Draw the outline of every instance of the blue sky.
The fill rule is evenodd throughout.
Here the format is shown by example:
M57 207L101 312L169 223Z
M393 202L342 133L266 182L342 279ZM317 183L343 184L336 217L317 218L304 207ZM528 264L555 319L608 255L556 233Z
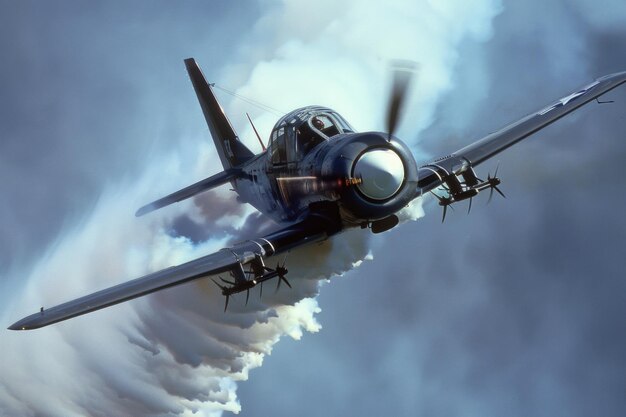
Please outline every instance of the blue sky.
M181 60L194 55L210 79L284 111L303 104L325 104L336 108L361 130L381 128L387 84L385 59L405 55L420 62L420 78L399 135L412 145L421 160L446 154L568 93L596 77L626 69L623 50L625 6L617 0L597 9L590 0L571 1L478 2L465 11L454 1L435 7L413 2L392 2L386 8L370 5L265 1L230 4L201 2L84 3L65 1L54 4L2 2L0 47L3 53L0 158L0 292L3 305L0 316L6 325L33 309L31 303L54 303L125 278L143 262L149 269L169 260L200 254L228 238L230 223L243 216L222 193L197 204L209 208L198 215L189 204L139 225L131 239L121 228L132 225L134 209L151 198L211 174L220 169ZM625 408L624 302L626 264L623 254L626 226L623 216L626 146L623 141L626 91L610 93L613 105L590 105L504 153L499 159L505 199L477 199L469 217L461 206L441 225L439 207L427 203L425 217L374 239L362 237L375 258L322 286L317 302L322 312L303 320L301 326L322 330L291 339L298 325L272 333L283 336L264 360L224 403L240 403L243 416L292 415L517 415L619 416ZM135 415L183 415L202 402L202 390L214 390L216 357L201 336L192 337L175 326L188 318L177 297L163 296L44 331L0 336L0 412L10 415L106 415L106 410ZM276 118L224 95L221 99L239 131L247 132L242 112L249 111L266 132ZM187 218L210 242L196 246L170 238L172 224ZM234 217L206 214L219 201ZM190 331L213 329L194 316ZM218 392L233 393L235 383L230 378ZM219 409L206 404L206 415L220 414ZM480 168L481 175L496 167L496 161ZM161 353L152 357L139 351L154 348ZM41 386L39 396L23 386ZM202 304L202 291L192 300Z

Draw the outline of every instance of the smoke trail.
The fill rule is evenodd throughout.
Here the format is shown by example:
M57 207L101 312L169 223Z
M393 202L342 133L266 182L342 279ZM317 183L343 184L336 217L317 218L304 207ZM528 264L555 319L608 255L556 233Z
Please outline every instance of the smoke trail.
M292 252L288 262L293 290L267 288L262 300L255 289L246 308L242 297L234 297L227 314L223 314L223 299L211 281L202 280L34 332L5 334L1 342L0 414L14 416L195 415L215 416L241 410L236 395L236 382L247 379L250 370L261 365L264 357L283 334L298 339L304 331L314 332L322 328L313 315L320 310L314 298L318 291L319 281L355 267L370 253L369 236L358 229L323 243ZM311 103L327 104L344 114L359 130L381 129L386 98L384 83L387 59L408 58L421 63L420 75L407 111L409 122L402 125L397 135L409 139L429 123L439 96L452 86L451 76L459 43L468 37L479 40L489 37L489 23L497 10L497 1L486 1L467 6L461 0L441 3L391 1L383 7L354 1L338 4L326 0L318 2L267 2L268 13L260 19L240 53L247 58L224 69L226 84L243 85L238 92L286 110ZM51 248L29 275L24 291L1 315L5 324L43 304L50 305L214 251L266 225L248 207L243 212L220 191L221 211L216 216L215 201L204 196L137 221L131 214L140 204L175 188L173 178L185 176L184 167L192 165L207 173L214 173L215 153L191 140L201 158L196 161L182 161L179 156L165 161L151 161L154 168L135 184L124 184L104 192L95 210ZM275 117L261 114L256 120L266 138ZM253 137L242 118L234 119L243 137ZM403 216L414 219L423 214L419 202ZM237 102L229 114L244 114ZM194 237L184 231L197 230Z

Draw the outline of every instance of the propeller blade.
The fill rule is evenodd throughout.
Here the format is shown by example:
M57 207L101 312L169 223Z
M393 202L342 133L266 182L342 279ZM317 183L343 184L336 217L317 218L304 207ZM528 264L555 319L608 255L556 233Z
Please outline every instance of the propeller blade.
M260 294L259 298L261 299L262 298L263 290L263 282L261 282L260 285Z
M233 285L234 287L235 283L231 281L229 281L221 277L219 277L221 281L227 284L232 285Z
M493 195L493 191L494 187L490 187L490 191L488 200L487 204L489 204L491 202Z
M278 275L277 278L277 284L275 292L278 292L279 289L282 281L281 278L282 272L282 268L279 262L278 261L276 267L275 271L276 271Z
M496 190L495 191L499 193L503 198L507 198L506 197L502 191L496 186L494 186L491 188Z
M468 215L470 214L472 206L472 203L473 197L470 197L469 202L468 211Z
M443 198L432 191L429 192L438 199L440 203L443 201Z
M445 205L443 207L443 212L442 223L444 223L446 217L447 209L447 207L449 206Z
M221 285L216 281L212 278L210 279L223 291L227 288Z
M226 294L225 303L224 312L228 311L227 310L227 309L229 302L229 297L231 296L227 295Z
M287 280L285 276L281 276L280 279L281 280L283 280L288 287L291 288L292 288L292 287L288 280Z
M287 254L283 260L283 262L281 266L278 262L275 270L277 274L277 279L278 277L277 283L276 292L278 291L282 282L284 281L286 285L290 288L292 288L292 287L288 280L287 280L285 276L288 271L285 267L287 257L289 253L287 253Z
M247 289L246 294L246 298L245 305L247 306L249 300L250 290L251 289Z
M415 71L416 64L410 61L398 61L393 64L393 76L392 85L388 107L387 116L387 131L390 138L395 131L399 121L407 92L410 86L411 80Z
M496 168L494 172L494 178L497 178L497 174L499 169L500 163L501 162L498 162Z

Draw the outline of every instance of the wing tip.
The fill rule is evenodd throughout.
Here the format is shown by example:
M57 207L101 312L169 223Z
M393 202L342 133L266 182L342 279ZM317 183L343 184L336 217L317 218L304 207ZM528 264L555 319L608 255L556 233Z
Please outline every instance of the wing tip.
M187 69L189 70L193 68L199 68L198 64L196 63L195 58L189 57L191 58L188 58L184 59L184 63Z
M155 210L159 208L154 203L150 203L139 208L135 213L135 217L140 217Z
M39 327L40 326L34 326L34 327L28 324L31 320L30 321L31 316L28 316L14 323L6 329L9 329L7 330L19 331L28 330Z

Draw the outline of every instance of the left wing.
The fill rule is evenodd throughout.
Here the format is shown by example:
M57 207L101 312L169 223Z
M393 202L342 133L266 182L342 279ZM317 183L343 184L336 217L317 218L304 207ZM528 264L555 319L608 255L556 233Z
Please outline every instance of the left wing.
M451 200L440 200L444 206L452 202L475 196L481 189L493 188L499 184L499 178L490 178L482 183L475 175L472 168L506 149L598 97L626 82L626 72L620 72L600 78L593 82L533 113L447 156L420 167L418 186L422 192L427 192L443 184L447 185L451 192ZM458 175L463 176L464 184L454 178Z
M313 214L303 221L274 232L259 239L249 240L177 266L170 267L64 303L48 309L41 308L40 312L28 316L18 321L8 328L12 330L27 330L39 328L91 312L161 290L205 277L229 271L233 272L234 281L231 287L222 287L222 293L227 296L246 290L265 280L276 277L280 280L284 280L285 269L278 271L265 267L262 259L304 244L325 239L334 232L328 225L334 224L334 219L318 214ZM250 267L252 272L245 272L244 267Z

